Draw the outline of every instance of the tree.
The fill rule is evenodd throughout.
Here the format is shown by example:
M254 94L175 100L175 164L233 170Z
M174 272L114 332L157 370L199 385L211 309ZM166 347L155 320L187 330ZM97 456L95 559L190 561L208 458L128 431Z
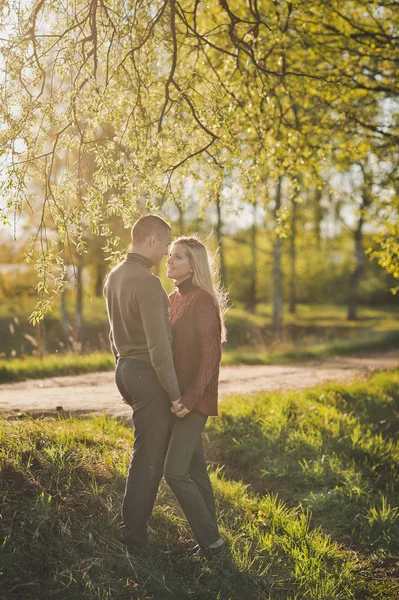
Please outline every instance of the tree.
M161 210L173 199L173 188L185 169L192 169L218 155L220 160L239 160L246 144L254 150L254 138L260 166L277 185L281 174L278 169L293 170L293 152L300 152L305 162L320 162L331 150L331 133L349 123L382 149L390 148L397 137L397 127L387 127L381 116L383 100L398 99L394 76L398 60L396 25L399 11L397 3L375 0L316 2L264 2L217 0L196 3L173 0L82 0L65 2L30 0L22 6L15 0L3 4L2 25L6 32L2 42L4 59L0 116L4 124L0 146L4 176L0 185L5 200L1 215L6 223L10 212L22 213L28 206L28 189L31 178L40 178L42 195L41 219L30 253L38 255L40 303L33 320L40 319L64 281L49 267L62 259L58 252L59 244L86 252L85 234L103 235L107 252L116 258L121 250L106 219L116 215L128 226L141 210L139 199L144 198L149 208ZM93 181L84 186L83 155L90 153L97 166ZM79 158L64 169L63 177L55 178L54 169L57 159L67 160L74 153ZM358 108L361 97L372 107L373 119L369 121ZM56 234L47 235L50 224Z
M253 215L253 222L251 228L251 280L249 293L247 303L247 307L250 312L255 313L257 302L257 296L258 284L257 280L258 262L257 235L258 231L257 216L258 201L256 197L252 203Z
M363 180L361 188L361 200L357 222L353 232L354 237L355 255L355 266L350 276L348 306L348 320L355 320L357 316L357 312L358 290L359 282L364 270L365 258L365 250L363 244L363 229L367 216L367 212L372 202L372 186L373 184L371 171L361 165Z

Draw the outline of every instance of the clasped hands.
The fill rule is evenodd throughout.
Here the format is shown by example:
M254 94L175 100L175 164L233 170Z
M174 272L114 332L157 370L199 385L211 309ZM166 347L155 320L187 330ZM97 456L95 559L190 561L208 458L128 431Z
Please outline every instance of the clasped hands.
M186 416L190 411L190 410L185 407L181 402L180 399L176 400L177 401L172 402L171 412L177 416L178 418L182 418Z
M173 402L172 403L171 412L177 416L178 418L182 418L186 416L190 411L190 410L185 407L181 402L180 399ZM131 405L125 398L121 397L123 403L127 404L127 405L131 406Z

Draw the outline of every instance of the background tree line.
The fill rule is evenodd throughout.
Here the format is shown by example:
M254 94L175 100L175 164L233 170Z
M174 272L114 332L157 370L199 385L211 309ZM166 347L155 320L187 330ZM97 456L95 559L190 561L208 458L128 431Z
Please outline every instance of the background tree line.
M74 264L72 276L77 286L77 315L81 314L83 291L81 276L83 265L98 261L96 292L104 275L103 257L118 260L125 250L126 231L137 216L151 210L170 215L183 232L212 218L202 229L208 235L213 226L219 250L221 275L226 284L243 279L237 296L253 311L260 299L272 301L274 335L278 340L283 330L283 300L288 298L291 312L306 290L316 295L309 264L321 264L325 281L334 269L334 243L341 245L347 272L330 297L348 301L348 318L355 319L359 287L369 251L393 279L399 278L398 219L398 88L394 79L398 64L398 4L389 1L327 2L283 1L203 2L95 0L63 3L32 0L22 9L17 1L2 2L1 118L4 124L0 137L2 217L5 225L16 221L33 232L27 257L35 262L40 300L32 314L33 323L41 320L56 295L64 291L70 276L65 264ZM237 240L244 239L250 267L240 275L242 259L234 268L229 226ZM226 213L237 210L237 224L226 223ZM240 228L243 213L249 226ZM350 271L349 289L343 284ZM383 285L395 287L388 278Z

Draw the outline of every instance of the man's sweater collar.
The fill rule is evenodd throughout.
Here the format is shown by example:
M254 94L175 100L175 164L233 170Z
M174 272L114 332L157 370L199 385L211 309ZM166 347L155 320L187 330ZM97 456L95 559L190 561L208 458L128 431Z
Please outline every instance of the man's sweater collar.
M152 264L150 260L140 254L131 252L128 252L126 257L126 261L128 262L132 262L140 264L148 268L149 269L151 269L153 265Z

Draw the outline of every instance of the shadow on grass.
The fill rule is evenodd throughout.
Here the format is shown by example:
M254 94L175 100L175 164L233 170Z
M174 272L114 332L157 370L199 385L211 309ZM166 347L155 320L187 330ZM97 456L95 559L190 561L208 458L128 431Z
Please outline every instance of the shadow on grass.
M202 557L190 556L187 550L195 544L184 526L170 491L165 485L161 486L160 499L150 523L150 535L156 545L163 547L164 553L154 558L130 555L116 538L120 523L120 512L126 473L122 463L116 471L112 459L119 460L117 444L119 438L97 433L87 436L82 428L84 421L76 420L74 435L68 433L68 423L36 422L17 423L18 428L31 427L31 432L22 443L17 436L9 443L0 477L1 532L5 541L0 547L0 583L2 600L59 598L73 600L80 598L165 600L169 599L241 599L248 595L256 600L267 597L267 582L249 567L239 567L228 553L210 561ZM122 440L124 452L130 454L130 441ZM105 420L97 425L112 428L114 422ZM119 425L116 435L123 433Z
M194 543L186 521L167 486L162 485L150 525L150 539L167 552L151 559L129 555L117 540L123 491L132 442L132 431L111 418L30 420L0 423L0 456L5 468L0 475L0 509L5 542L0 548L2 600L59 598L70 600L82 598L156 600L178 599L215 600L269 599L360 600L381 598L393 600L396 596L390 583L377 586L375 596L362 592L366 588L358 581L357 564L351 553L346 553L318 530L309 528L309 517L298 504L320 509L321 518L326 525L328 511L336 515L345 504L339 494L335 494L336 509L323 505L324 489L327 480L346 496L346 503L351 508L360 501L348 502L348 493L362 486L357 469L350 470L346 454L335 451L326 437L330 424L336 433L349 431L355 420L331 402L317 396L289 395L261 397L253 406L249 397L231 404L232 415L226 411L207 428L211 439L209 459L224 455L226 468L264 492L275 488L263 486L266 480L285 490L281 495L299 508L290 509L269 493L263 497L252 496L245 487L213 473L221 532L229 541L232 554L211 562L187 554L188 548ZM387 548L395 523L395 515L385 507L385 522L379 517L374 523L378 527L391 520L374 538L381 548ZM320 483L320 495L314 500L310 496ZM378 486L371 481L368 489L377 494ZM375 440L369 434L362 449ZM341 526L336 517L333 524L337 531ZM390 595L380 595L383 587Z
M350 547L357 547L367 552L399 553L399 477L397 466L399 462L398 425L399 399L399 372L377 375L367 382L350 386L325 386L318 391L301 392L300 394L266 395L232 399L223 407L222 416L209 424L207 431L209 439L207 454L216 464L224 465L226 476L248 483L254 491L261 494L276 493L291 507L300 505L311 510L316 526L321 525L326 533Z
M165 552L153 558L130 555L124 547L115 540L117 525L114 519L100 519L105 507L87 499L86 510L76 506L62 507L36 488L36 501L32 504L32 493L26 499L25 510L16 515L4 514L3 519L6 526L4 545L0 548L2 600L21 598L28 600L57 597L67 600L75 600L79 598L116 598L121 599L144 598L157 600L194 598L199 600L216 599L240 599L247 596L256 599L267 597L267 584L260 577L239 568L227 553L211 561L201 557L189 556L187 552L190 544L177 540L177 533L166 516L159 515L152 519L153 536L158 545L160 540L169 540L162 545ZM26 491L30 483L15 472L12 477L15 488ZM64 512L67 507L70 512L70 519ZM284 596L276 595L282 600Z
M337 408L342 412L348 412L354 415L359 422L370 427L377 433L379 432L385 436L391 436L396 437L399 432L399 385L398 378L386 379L382 388L378 387L379 378L385 377L377 374L374 378L370 380L370 384L366 386L361 384L348 387L341 384L330 385L330 392L324 399L329 402L332 401Z

